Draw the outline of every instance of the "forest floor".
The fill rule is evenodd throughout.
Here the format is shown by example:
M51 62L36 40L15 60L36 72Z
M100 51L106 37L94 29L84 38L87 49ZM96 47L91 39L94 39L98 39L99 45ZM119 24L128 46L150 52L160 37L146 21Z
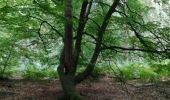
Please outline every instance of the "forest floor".
M170 100L170 81L160 82L156 82L152 83L148 82L144 82L137 80L126 81L126 85L112 78L106 77L108 76L104 76L96 80L92 79L88 79L83 82L79 85L77 86L77 90L84 96L89 100ZM47 80L31 81L18 79L14 79L12 80L8 80L0 81L0 100L58 100L57 98L61 97L63 94L59 80Z

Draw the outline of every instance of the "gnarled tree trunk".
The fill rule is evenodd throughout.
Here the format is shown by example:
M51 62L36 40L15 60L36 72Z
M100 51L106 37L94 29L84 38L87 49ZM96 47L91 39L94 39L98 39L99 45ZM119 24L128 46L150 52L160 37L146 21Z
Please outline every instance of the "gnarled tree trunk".
M100 53L102 44L103 36L107 26L110 18L112 14L117 6L119 2L119 0L114 0L114 2L107 13L103 20L103 22L100 27L98 31L97 36L96 46L94 52L90 61L88 65L87 66L86 70L78 75L75 75L79 57L81 50L81 43L84 30L86 23L88 19L88 15L89 15L93 0L91 0L91 2L88 2L88 0L84 0L82 6L80 14L79 22L79 26L77 31L77 35L75 43L75 48L73 48L73 26L72 17L73 19L72 11L73 7L72 4L72 0L65 0L65 25L64 44L64 48L61 55L60 60L60 66L58 67L58 71L62 87L64 92L64 96L63 100L83 100L84 98L80 96L80 95L76 90L76 84L80 83L82 81L91 74L93 70L96 63L98 57Z
M64 97L62 97L62 100L83 100L85 99L81 96L80 95L76 90L76 86L74 80L75 77L72 75L65 75L63 74L61 68L60 70L61 67L58 68L58 72L60 75L60 79L61 83L64 93Z
M74 81L75 76L73 75L75 74L74 71L74 67L73 62L74 64L73 51L73 34L72 27L73 29L72 15L73 17L72 12L72 0L65 0L65 26L64 43L64 47L60 60L60 66L58 67L58 71L61 83L64 93L64 95L63 100L82 100L82 98L76 90L75 84Z

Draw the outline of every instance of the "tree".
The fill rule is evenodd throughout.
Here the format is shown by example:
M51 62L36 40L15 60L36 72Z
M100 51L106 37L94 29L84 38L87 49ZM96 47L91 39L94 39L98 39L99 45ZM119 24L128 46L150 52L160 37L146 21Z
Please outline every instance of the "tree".
M76 70L77 64L81 50L81 43L84 30L87 20L88 15L90 10L87 10L87 8L89 9L91 9L91 5L89 5L89 8L88 7L88 0L84 0L82 6L80 16L79 25L76 38L75 47L73 51L73 36L72 25L73 27L72 18L72 0L67 0L65 4L65 27L64 44L64 48L63 52L61 56L60 64L58 68L58 72L60 76L60 78L65 94L66 99L71 100L72 100L78 97L78 94L76 93L75 86L76 84L81 82L83 80L89 75L91 74L93 70L98 57L101 49L103 35L105 31L108 24L110 18L112 14L115 10L119 3L119 0L114 1L114 2L112 5L104 18L104 20L98 31L97 36L97 41L94 52L89 64L84 72L76 76L75 74ZM89 12L86 12L87 11Z
M49 57L50 52L55 48L56 42L60 43L61 41L63 44L63 48L57 51L60 51L59 56L59 62L58 71L60 79L65 96L64 100L79 100L83 99L76 90L76 85L92 74L98 59L101 58L101 53L106 53L105 58L107 58L108 54L114 55L118 53L128 53L126 51L131 51L136 52L140 54L139 52L149 53L149 57L155 57L159 55L159 57L170 58L170 50L169 27L160 27L158 23L152 22L146 22L143 18L144 15L147 14L150 8L143 5L137 0L118 0L99 1L91 0L82 0L78 1L72 0L64 0L64 2L60 0L37 0L29 1L25 0L21 1L19 0L12 3L10 0L6 2L6 5L2 3L1 11L2 11L0 19L1 21L3 32L6 32L6 34L12 33L12 35L8 38L10 42L8 44L15 46L16 50L12 51L20 56L28 57L26 58L31 59L40 59L46 63L52 64L54 59L58 57ZM78 65L86 66L84 71L77 73ZM91 56L90 59L86 57ZM39 52L33 52L37 50Z

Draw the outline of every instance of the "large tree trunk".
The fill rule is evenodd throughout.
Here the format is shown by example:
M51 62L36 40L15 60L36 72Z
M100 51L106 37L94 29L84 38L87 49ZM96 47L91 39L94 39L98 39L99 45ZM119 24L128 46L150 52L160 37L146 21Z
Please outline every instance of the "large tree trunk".
M81 96L80 95L76 90L76 85L74 80L75 76L73 75L68 74L66 75L64 71L64 68L61 64L58 68L58 72L60 77L60 81L64 92L64 96L60 99L63 100L85 100L85 98Z
M63 62L66 72L66 74L71 73L73 74L73 66L74 68L73 64L73 60L74 62L73 57L73 28L72 30L73 26L72 17L73 17L72 12L72 0L66 0L65 3L65 23L64 23L65 25L64 30L65 28L64 41L64 53L63 51L64 55L63 53L64 60L63 58L64 62Z
M112 14L117 6L119 2L119 0L115 0L105 17L103 22L99 30L98 29L97 37L96 46L92 57L85 71L80 74L77 76L75 76L76 68L78 61L79 55L81 51L81 42L83 33L83 29L84 30L88 15L90 12L90 10L92 2L91 3L88 9L87 9L88 1L89 0L84 0L84 2L82 6L80 17L80 21L78 30L77 35L77 39L75 45L75 50L73 50L73 26L72 17L73 19L72 10L72 0L65 0L65 25L64 44L64 48L61 55L60 62L60 66L58 67L58 71L62 87L64 92L64 96L63 100L84 100L84 98L80 96L80 95L76 90L76 84L79 83L92 73L98 57L100 53L103 37L103 35L105 31L108 24L110 18ZM87 15L86 12L86 10L87 11ZM74 51L74 55L73 53Z
M74 82L74 77L69 75L62 77L60 77L60 79L64 93L64 98L63 96L62 100L85 100L85 98L80 95L79 92L76 91L76 86Z
M75 66L74 65L73 48L73 30L72 30L73 28L72 15L73 17L72 12L72 0L65 0L65 25L64 29L65 27L64 42L64 48L61 55L60 62L60 66L58 67L58 71L60 80L64 93L64 98L63 96L62 100L83 100L83 99L76 90L76 88L74 80L75 76L74 69Z

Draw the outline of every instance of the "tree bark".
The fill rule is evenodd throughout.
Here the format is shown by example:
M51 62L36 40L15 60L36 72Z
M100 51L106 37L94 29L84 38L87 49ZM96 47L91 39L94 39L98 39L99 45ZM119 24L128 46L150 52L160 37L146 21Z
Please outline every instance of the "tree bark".
M65 28L64 41L64 63L63 62L65 69L67 75L68 73L71 74L73 70L73 29L72 31L73 26L72 17L73 17L72 12L73 7L72 6L72 0L65 0L65 21L64 26L65 24L64 30Z
M76 72L76 66L78 63L79 58L81 51L81 45L84 29L85 28L88 18L88 14L89 16L92 5L92 1L94 0L91 0L89 3L88 0L84 0L82 5L79 19L79 25L78 26L76 39L75 43L74 58L74 63L75 67L74 71Z
M60 75L60 81L64 92L64 96L60 99L63 100L85 100L85 98L81 96L80 95L76 90L76 86L74 82L74 76L72 75L66 75L62 73L63 69L62 71L62 66L59 66L58 68L58 72Z
M65 29L64 38L64 48L61 55L60 60L60 66L58 68L58 72L60 80L64 93L64 95L63 100L80 100L81 97L76 90L74 82L74 76L73 67L74 69L73 62L73 29L72 31L73 26L72 17L73 17L72 12L73 7L72 6L72 0L65 0L65 15L64 13L65 18L64 29Z
M80 96L80 95L76 90L76 84L80 82L85 79L88 75L90 75L93 70L98 57L100 53L102 41L103 39L103 35L105 31L108 24L110 18L112 14L117 6L119 2L119 0L115 0L113 4L106 15L100 28L98 31L97 36L97 43L92 57L91 60L86 69L82 74L78 75L78 77L75 76L75 68L77 65L77 63L79 56L81 48L81 42L83 33L86 23L87 19L86 19L90 10L87 10L87 6L88 2L87 0L84 0L81 11L80 18L79 26L77 34L77 39L76 41L74 55L73 52L73 29L72 31L73 26L72 17L73 17L72 12L72 0L65 0L65 25L64 44L64 48L61 55L60 61L60 65L58 68L59 77L61 82L62 87L64 92L64 96L63 100L84 100L84 98ZM88 11L88 13L85 12Z
M65 24L64 29L65 29L64 38L64 48L61 54L60 59L60 64L57 70L59 75L60 80L64 93L64 98L63 96L62 100L83 100L83 96L82 98L79 93L76 90L76 86L74 82L75 74L74 69L75 65L74 67L74 61L73 57L74 59L73 50L73 24L72 17L73 19L72 11L73 7L72 4L72 0L65 0L65 21L64 26Z

